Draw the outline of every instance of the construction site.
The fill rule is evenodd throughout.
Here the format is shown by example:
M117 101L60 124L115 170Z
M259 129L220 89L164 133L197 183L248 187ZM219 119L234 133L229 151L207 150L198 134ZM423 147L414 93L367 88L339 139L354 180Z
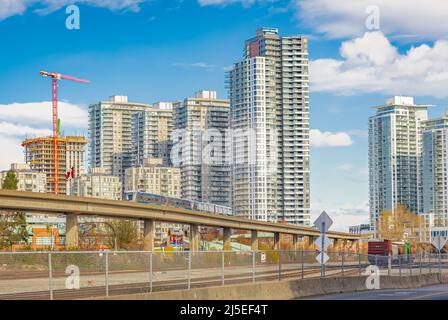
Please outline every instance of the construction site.
M25 160L30 166L33 171L47 174L47 193L70 194L70 181L75 177L80 175L83 166L87 141L86 137L80 136L68 136L66 137L59 137L55 139L52 137L45 137L28 139L24 140L22 144L25 154ZM57 149L53 144L57 140ZM58 150L56 154L54 150Z

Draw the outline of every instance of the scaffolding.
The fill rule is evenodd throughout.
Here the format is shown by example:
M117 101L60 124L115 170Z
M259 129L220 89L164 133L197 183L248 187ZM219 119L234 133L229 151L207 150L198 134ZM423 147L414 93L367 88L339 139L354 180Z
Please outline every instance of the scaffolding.
M47 193L56 193L55 186L56 179L55 172L57 172L58 189L60 194L69 194L66 174L74 168L76 176L80 174L80 170L83 165L83 161L87 139L80 136L70 136L66 137L60 137L56 139L52 137L43 137L28 139L24 140L22 144L24 148L26 163L30 165L31 169L36 172L45 173L47 177ZM57 140L57 159L56 158L54 144ZM58 164L58 170L54 170L56 159Z

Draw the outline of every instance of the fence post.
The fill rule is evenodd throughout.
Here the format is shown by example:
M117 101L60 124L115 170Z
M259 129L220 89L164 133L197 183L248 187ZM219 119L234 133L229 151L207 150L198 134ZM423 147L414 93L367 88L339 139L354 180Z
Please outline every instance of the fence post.
M344 277L344 251L342 251L342 268L341 269L342 273L342 277Z
M392 254L389 254L388 257L388 276L390 276L392 267Z
M363 275L362 274L361 261L361 255L362 254L358 253L359 270L359 276Z
M411 277L412 275L412 265L413 267L412 262L412 256L410 253L408 256L408 264L410 272L409 271L410 275Z
M301 271L302 269L301 276L303 280L304 278L304 251L302 248L301 255Z
M150 255L150 267L149 265L150 269L150 291L152 294L153 290L153 253L151 250Z
M420 262L419 267L420 271L419 269L420 273L421 276L422 273L422 263L423 257L422 259L423 254L424 253L420 252Z
M221 262L221 276L222 280L221 278L222 286L226 285L225 284L225 276L224 272L225 264L225 253L226 252L222 251Z
M280 282L281 279L281 271L282 273L281 267L282 269L281 260L281 251L279 250L278 252L279 256L279 260L278 271L278 276Z
M189 253L188 264L188 290L192 289L191 288L191 268L192 252L190 249Z
M399 275L401 278L402 273L401 262L401 255L398 255L399 269Z
M438 254L439 258L439 272L441 278L441 250L439 250L439 256Z
M49 252L48 257L48 261L49 279L49 286L50 300L53 300L53 294L52 277L52 257L51 252Z
M431 256L431 251L429 254L429 273L432 273Z
M256 275L255 276L256 268L256 262L255 264L256 260L255 251L252 251L252 281L255 282L255 277Z
M105 253L105 281L106 297L110 296L109 295L109 263L108 258L109 256L107 250Z

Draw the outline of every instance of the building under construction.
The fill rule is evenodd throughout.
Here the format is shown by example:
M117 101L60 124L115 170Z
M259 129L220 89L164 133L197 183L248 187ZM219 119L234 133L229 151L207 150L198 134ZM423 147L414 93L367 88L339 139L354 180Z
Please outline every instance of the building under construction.
M72 180L76 177L80 175L84 167L84 163L87 140L84 136L69 136L57 138L58 148L58 157L57 161L58 165L58 170L59 194L70 194L70 185ZM24 148L26 163L30 165L31 169L36 172L46 173L47 177L47 193L55 193L55 152L54 143L55 139L52 137L25 139L22 144Z

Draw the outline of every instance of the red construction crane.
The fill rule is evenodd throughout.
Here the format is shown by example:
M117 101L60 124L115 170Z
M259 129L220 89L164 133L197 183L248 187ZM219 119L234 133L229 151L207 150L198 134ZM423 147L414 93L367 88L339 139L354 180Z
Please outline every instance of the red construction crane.
M52 78L52 97L53 119L52 123L53 125L53 133L54 163L54 176L53 180L54 184L54 193L57 194L59 193L59 168L58 145L59 132L58 127L58 80L66 80L83 83L90 83L90 81L76 78L71 76L64 75L57 73L49 73L44 71L40 71L40 74L43 76Z

